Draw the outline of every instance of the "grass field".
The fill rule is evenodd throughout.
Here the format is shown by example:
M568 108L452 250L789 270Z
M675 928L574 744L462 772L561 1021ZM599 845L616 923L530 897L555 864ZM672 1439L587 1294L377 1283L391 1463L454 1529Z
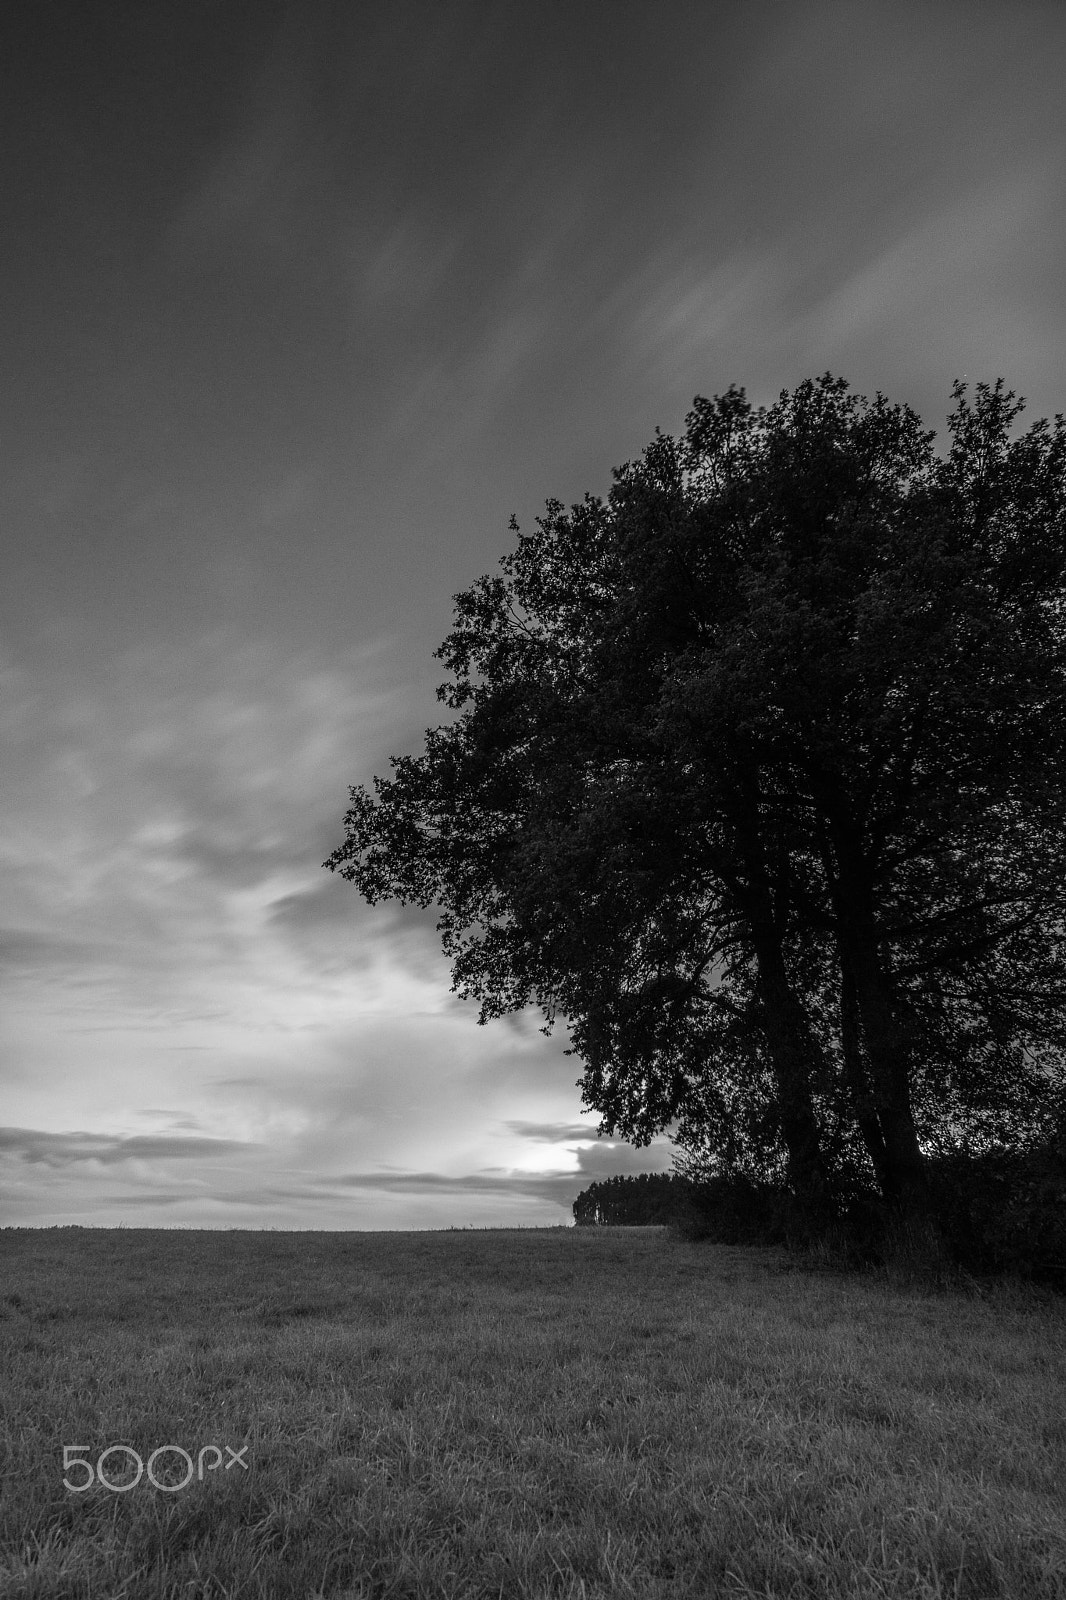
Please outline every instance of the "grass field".
M875 1281L793 1269L783 1254L676 1241L657 1229L313 1234L63 1230L0 1232L4 1479L0 1534L0 1592L6 1600L40 1597L425 1597L833 1597L1066 1597L1066 1301L1049 1296L928 1294ZM63 1445L80 1445L91 1466L68 1473L79 1484L112 1443L148 1456L165 1444L219 1448L186 1488L65 1489ZM133 1457L118 1451L103 1463L111 1483L133 1481ZM153 1467L160 1484L188 1475L183 1458L168 1452Z

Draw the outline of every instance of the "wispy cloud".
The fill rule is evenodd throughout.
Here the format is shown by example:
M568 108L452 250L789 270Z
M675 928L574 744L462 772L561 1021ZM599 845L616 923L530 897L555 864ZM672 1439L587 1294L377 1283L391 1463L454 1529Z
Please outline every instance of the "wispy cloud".
M510 1120L504 1124L507 1131L523 1139L554 1144L567 1144L574 1141L594 1141L597 1137L596 1128L591 1122L587 1124L556 1122L538 1122L518 1120Z
M94 949L110 961L119 950L138 969L174 963L184 952L200 963L206 946L235 960L244 924L287 893L319 890L321 855L337 828L349 781L360 771L360 746L372 761L403 700L403 688L382 685L371 652L339 662L218 635L199 640L196 649L127 656L114 661L106 683L94 688L23 678L5 709L10 832L4 869L8 926L2 951L21 965L84 963ZM56 904L64 906L64 928L56 930Z
M410 1194L446 1192L457 1195L529 1195L563 1204L574 1198L580 1185L572 1173L533 1173L519 1172L477 1172L459 1177L432 1172L383 1173L379 1172L353 1173L322 1180L330 1187Z
M56 1167L79 1162L94 1162L106 1165L127 1161L203 1160L243 1153L256 1148L251 1142L206 1137L153 1135L120 1137L81 1132L60 1133L13 1127L0 1127L0 1153L14 1156L24 1161Z
M1040 383L1048 382L1066 358L1066 304L1039 306L1023 295L1008 311L1003 296L1015 272L1018 238L1053 240L1063 204L1062 151L1058 148L1033 153L1016 169L1008 164L959 193L943 197L878 250L855 263L843 278L827 287L793 330L806 359L817 355L837 367L846 353L868 362L875 352L905 340L954 376L971 367L979 377L1008 374L1019 365ZM1030 263L1030 270L1041 277L1063 258L1063 240L1059 237L1042 263L1038 254Z
M525 1202L565 1212L583 1169L579 1156L551 1134L593 1137L557 1115L574 1097L575 1063L518 1018L481 1030L451 994L432 914L392 906L368 907L348 883L322 870L322 858L339 839L349 783L380 771L408 705L372 650L341 657L205 635L198 650L117 657L104 685L22 677L6 706L18 845L0 868L10 923L0 940L10 999L3 1020L7 1116L19 1126L0 1137L4 1205L12 1216L106 1218L159 1191L176 1223L210 1225L237 1211L271 1220L302 1211L313 1225L381 1225L380 1218L431 1219L432 1192L453 1197L464 1218L484 1222ZM391 1165L395 1178L348 1182L352 1170L379 1174Z

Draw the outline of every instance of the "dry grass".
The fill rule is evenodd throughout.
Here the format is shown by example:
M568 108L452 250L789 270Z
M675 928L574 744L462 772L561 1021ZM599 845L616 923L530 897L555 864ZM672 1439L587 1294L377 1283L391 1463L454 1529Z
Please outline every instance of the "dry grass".
M395 1597L410 1600L667 1597L1066 1597L1066 1347L1062 1299L927 1293L828 1273L791 1271L780 1253L676 1242L657 1230L558 1230L413 1234L279 1234L61 1230L0 1232L5 1483L0 1529L0 1590L7 1600L35 1597ZM142 1483L127 1493L63 1488L62 1445L129 1443L145 1458L161 1444L243 1446L251 1470L218 1471L172 1495Z

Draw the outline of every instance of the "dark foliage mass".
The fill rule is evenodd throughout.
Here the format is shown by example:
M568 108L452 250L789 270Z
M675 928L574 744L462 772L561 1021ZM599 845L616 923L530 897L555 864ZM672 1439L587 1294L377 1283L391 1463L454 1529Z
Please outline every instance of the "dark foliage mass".
M695 1187L691 1181L675 1173L643 1173L629 1176L616 1176L593 1183L577 1197L573 1204L574 1219L578 1226L594 1225L629 1226L663 1225L676 1221L685 1211Z
M592 1184L574 1200L573 1213L577 1226L667 1226L684 1238L728 1244L767 1246L828 1246L828 1259L836 1264L879 1265L891 1259L898 1243L883 1199L872 1190L851 1193L813 1242L786 1186L735 1174L692 1177L678 1172L615 1177ZM973 1275L1009 1273L1066 1291L1066 1141L1060 1138L1022 1150L957 1151L929 1162L929 1180L942 1237L951 1261Z
M961 1151L932 1162L931 1180L939 1217L956 1260L974 1273L1001 1272L1042 1280L1066 1291L1066 1140L1061 1138L1019 1151L999 1148L977 1154Z
M329 859L372 902L382 896L436 907L457 993L479 1001L481 1021L532 1005L567 1022L586 1104L601 1113L603 1130L643 1143L666 1129L676 1138L683 1175L785 1196L789 1236L824 1233L872 1205L932 1254L965 1233L936 1174L980 1158L988 1175L1037 1157L1061 1125L1066 1059L1066 626L1066 424L1014 427L1022 405L1002 386L957 387L944 451L909 408L859 397L829 375L756 410L738 388L695 404L680 440L658 434L639 460L616 471L609 495L566 508L556 500L490 576L456 598L455 628L438 653L452 676L439 692L455 720L427 733L424 754L394 761L392 777L353 791L344 844Z
M777 1185L733 1175L695 1179L678 1172L614 1176L594 1183L579 1195L572 1206L576 1226L668 1226L691 1238L712 1238L722 1243L771 1245L791 1242L788 1192Z

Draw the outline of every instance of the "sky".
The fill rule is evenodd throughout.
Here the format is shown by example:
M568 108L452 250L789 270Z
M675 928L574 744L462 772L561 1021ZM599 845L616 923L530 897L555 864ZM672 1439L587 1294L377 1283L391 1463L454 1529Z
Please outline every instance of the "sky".
M682 422L693 398L741 384L758 403L826 370L912 406L942 430L953 380L1007 380L1034 419L1066 408L1066 6L1021 0L700 0L389 0L191 0L165 7L134 0L35 0L0 21L2 175L0 489L0 1224L379 1230L569 1224L573 1198L598 1177L671 1167L667 1137L642 1150L598 1137L563 1026L545 1039L532 1012L478 1027L474 1005L456 1000L430 913L366 903L320 863L341 842L349 785L369 783L446 715L434 696L454 595L494 567L548 498L607 492L612 469Z

